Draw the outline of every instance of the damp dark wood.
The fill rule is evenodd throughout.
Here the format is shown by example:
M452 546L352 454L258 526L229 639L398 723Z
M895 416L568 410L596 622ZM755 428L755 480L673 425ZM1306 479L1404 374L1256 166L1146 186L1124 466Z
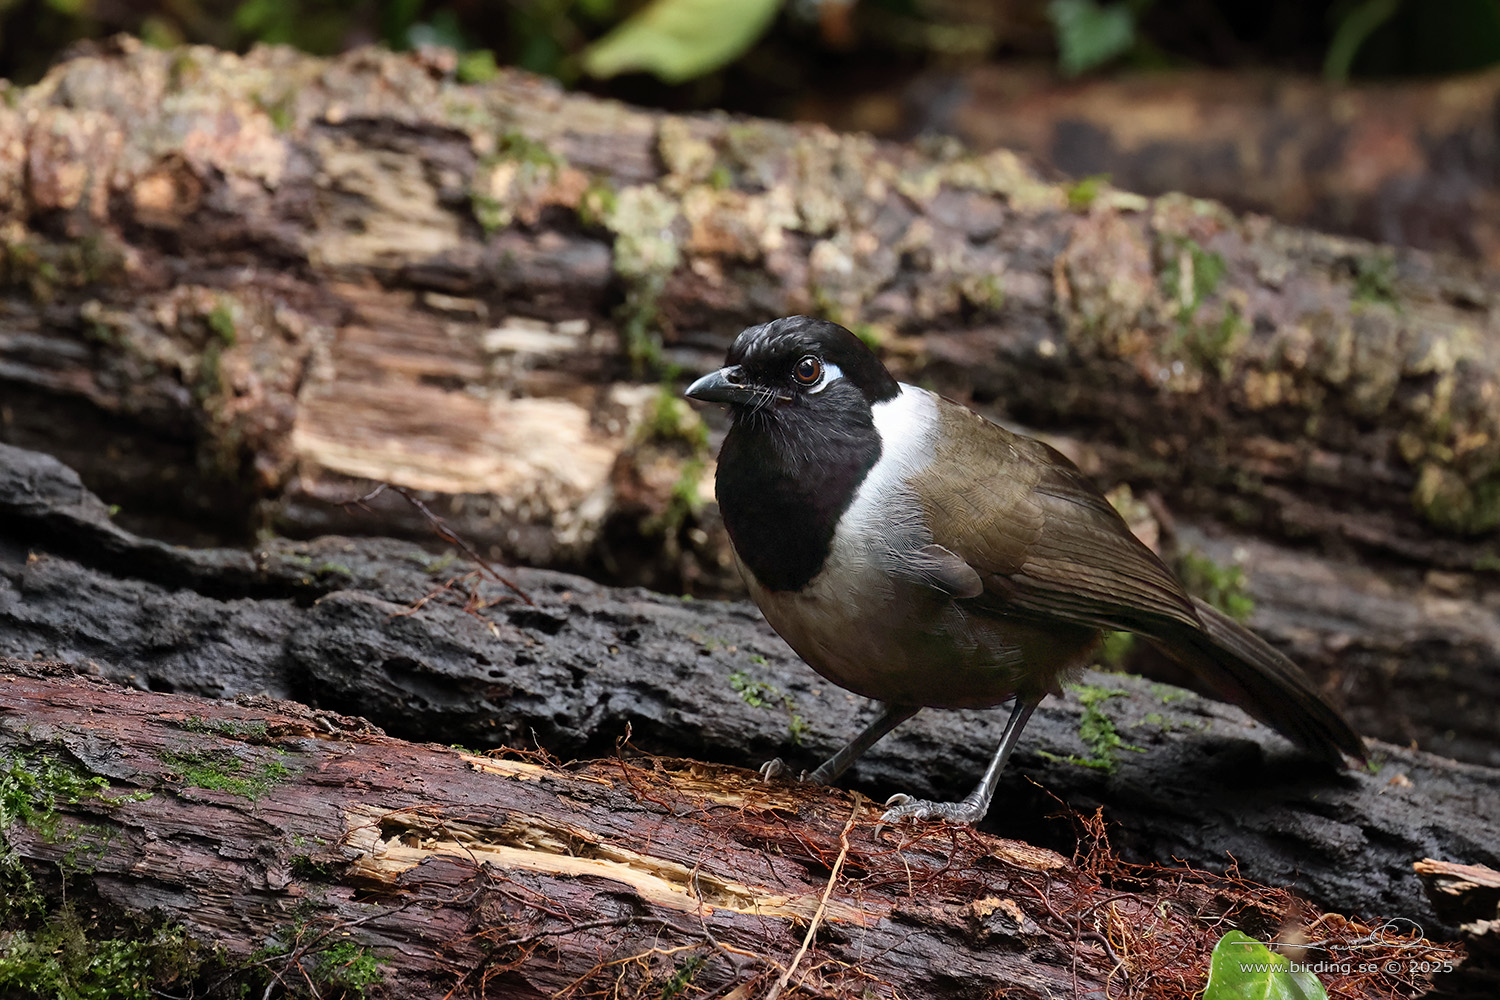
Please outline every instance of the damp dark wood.
M0 655L54 660L137 689L222 698L263 694L370 720L397 738L471 747L538 747L563 759L608 756L623 738L640 750L745 768L777 755L809 767L856 732L872 711L867 702L820 682L745 603L681 599L636 589L614 589L554 571L518 569L506 573L524 594L468 575L475 567L402 541L329 537L306 543L278 540L247 550L179 548L133 535L111 523L106 507L54 458L6 448L0 458ZM1071 815L1102 809L1117 848L1133 861L1168 863L1175 858L1214 872L1235 864L1248 879L1293 889L1318 905L1348 913L1407 917L1438 934L1445 925L1423 895L1411 865L1423 858L1500 866L1500 771L1387 744L1374 743L1371 769L1336 771L1316 767L1237 711L1136 677L1092 674L1090 697L1127 746L1104 756L1080 737L1083 693L1048 701L1037 714L1002 784L986 829L1072 855L1079 835ZM926 712L883 741L857 765L846 784L880 800L897 791L953 797L962 795L983 769L1002 722L995 712Z

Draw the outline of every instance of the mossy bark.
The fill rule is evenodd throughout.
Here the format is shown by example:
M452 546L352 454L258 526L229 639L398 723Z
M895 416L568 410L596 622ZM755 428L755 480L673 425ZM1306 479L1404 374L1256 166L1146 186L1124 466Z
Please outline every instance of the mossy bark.
M198 48L161 52L122 41L116 50L66 61L35 87L9 90L0 113L0 221L6 246L0 302L0 434L63 456L136 524L241 538L260 525L303 534L355 524L340 504L373 478L428 491L463 531L519 562L628 571L659 586L733 587L722 535L674 469L705 456L676 442L664 457L638 430L658 377L709 368L739 327L780 314L817 311L875 340L898 372L1045 432L1071 437L1091 473L1162 492L1177 513L1206 514L1254 531L1456 572L1496 573L1500 563L1500 280L1475 263L1309 233L1178 196L1145 199L1094 184L1086 191L1044 181L1009 152L972 155L945 143L900 146L816 127L647 112L570 93L520 73L465 85L450 55L361 52L325 61L267 48L243 57ZM411 530L394 506L361 525Z

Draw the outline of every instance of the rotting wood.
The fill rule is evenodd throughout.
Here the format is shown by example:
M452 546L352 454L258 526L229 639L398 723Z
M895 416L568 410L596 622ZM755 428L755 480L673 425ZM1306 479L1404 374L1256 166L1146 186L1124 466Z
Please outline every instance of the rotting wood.
M393 540L327 538L309 543L270 539L251 551L182 549L131 535L54 458L0 448L0 655L45 656L136 687L226 697L266 692L368 719L403 738L479 747L537 745L564 757L606 755L626 733L642 750L752 767L775 755L810 767L867 722L869 704L821 682L744 602L688 601L530 568L506 573L532 603L501 584L474 582L461 561ZM1291 888L1329 910L1410 918L1436 934L1442 927L1410 865L1421 856L1500 866L1500 771L1377 743L1370 770L1340 773L1310 766L1283 741L1236 710L1131 676L1088 674L1086 687L1042 704L1003 779L987 829L1070 854L1078 832L1058 815L1058 800L1085 815L1102 806L1121 854L1133 861L1164 863L1174 858L1216 872L1235 861L1246 878ZM1000 721L994 712L923 712L870 751L850 772L849 785L881 799L898 790L931 797L962 796L985 767ZM1084 717L1111 727L1122 747L1082 738ZM692 791L708 802L719 792L710 780Z
M1453 970L1434 976L1430 996L1436 1000L1491 997L1500 989L1500 872L1485 865L1465 865L1428 858L1415 863L1414 868L1423 881L1423 886L1438 912L1447 923L1459 924L1466 954Z
M118 911L181 926L192 939L223 949L216 982L234 986L307 973L334 941L380 962L385 996L585 996L662 986L677 975L690 996L767 985L779 977L808 994L938 997L1006 992L1028 998L1091 993L1191 998L1201 989L1208 950L1228 923L1271 936L1285 918L1316 922L1336 956L1371 936L1367 924L1309 912L1288 894L1188 869L1123 866L1098 839L1076 863L1052 852L941 824L878 832L876 805L819 787L766 786L753 771L634 755L565 767L534 753L519 766L440 747L403 744L348 718L262 698L230 702L136 691L12 662L0 679L0 752L9 775L68 773L109 786L50 802L47 822L13 822L0 834L21 865L41 876L56 874ZM1341 996L1413 996L1420 979L1382 973L1340 979ZM1452 949L1408 936L1393 944L1408 956L1451 960ZM824 927L799 964L796 952L815 913ZM266 957L262 942L308 942Z

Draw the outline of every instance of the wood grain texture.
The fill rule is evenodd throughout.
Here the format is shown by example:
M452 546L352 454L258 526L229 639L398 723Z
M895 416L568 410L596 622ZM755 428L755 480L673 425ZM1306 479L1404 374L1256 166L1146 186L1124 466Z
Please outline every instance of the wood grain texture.
M1110 983L1155 994L1172 981L1187 996L1201 985L1208 951L1225 917L1263 933L1296 906L1289 896L1182 869L1135 870L1128 888L1100 880L1114 862L1095 854L1082 867L1046 849L944 826L879 833L879 806L823 788L765 785L753 771L635 755L564 767L540 755L490 757L392 739L356 720L264 698L228 702L128 689L8 661L0 665L0 750L11 774L63 769L107 786L58 804L47 831L18 822L0 832L19 863L43 873L54 866L110 907L180 925L193 940L218 948L233 984L295 978L333 938L378 959L383 996L564 996L662 988L692 958L694 996L735 988L754 996L782 976L810 995L944 997L1088 995ZM1411 996L1411 984L1373 974L1356 981L1348 996ZM799 969L792 957L814 918L820 930ZM292 943L274 962L256 948L267 941ZM1415 951L1446 956L1449 950L1420 941Z

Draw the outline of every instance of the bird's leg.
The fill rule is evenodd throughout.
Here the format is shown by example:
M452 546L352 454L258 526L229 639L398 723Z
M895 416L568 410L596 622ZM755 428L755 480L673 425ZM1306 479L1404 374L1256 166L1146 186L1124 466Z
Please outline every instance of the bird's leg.
M886 804L891 807L881 817L880 823L893 823L903 819L917 819L940 818L959 823L974 824L986 815L997 786L999 776L1021 733L1041 699L1023 700L1018 696L996 751L982 779L969 795L959 802L943 803L915 799L908 795L898 793L887 800Z
M799 780L824 784L830 783L842 775L855 760L885 735L918 712L920 707L883 704L881 713L858 736L810 773L804 774ZM760 771L765 780L770 780L784 774L786 767L779 757L761 766Z

